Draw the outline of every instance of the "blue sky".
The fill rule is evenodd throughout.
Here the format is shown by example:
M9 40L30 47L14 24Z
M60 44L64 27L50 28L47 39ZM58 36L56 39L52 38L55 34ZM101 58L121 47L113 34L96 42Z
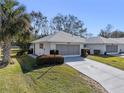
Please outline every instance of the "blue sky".
M27 12L31 12L32 10L36 11L40 11L46 16L47 16L49 20L59 13L64 14L72 14L76 16L85 23L85 27L87 27L87 32L92 33L95 35L97 35L99 33L100 29L105 28L105 26L108 24L112 24L116 30L117 29L124 31L124 0L20 0L18 1L27 6Z

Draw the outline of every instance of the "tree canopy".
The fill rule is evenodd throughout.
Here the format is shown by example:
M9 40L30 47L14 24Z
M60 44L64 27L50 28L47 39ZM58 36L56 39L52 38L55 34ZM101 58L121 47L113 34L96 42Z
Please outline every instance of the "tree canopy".
M26 33L30 31L30 18L29 14L28 14L25 12L26 8L25 6L21 5L20 4L17 0L2 0L0 3L0 39L3 43L4 41L3 54L3 62L6 62L10 60L10 53L11 43L13 39L13 38L17 36L17 34L21 33L25 33L26 31Z
M46 16L44 16L41 12L37 12L33 11L30 13L32 25L32 30L35 35L35 38L38 38L38 32L41 38L42 37L48 35L49 31L48 33L49 26L48 28L48 21Z
M99 36L101 36L107 38L117 38L124 37L124 32L120 30L116 29L114 30L113 28L115 27L110 24L108 24L103 30L102 28L99 34Z
M78 19L78 18L73 15L66 15L58 14L58 15L54 17L51 21L51 25L49 26L51 26L51 30L54 32L58 31L62 31L73 34L79 36L84 37L85 34L83 33L86 33L87 28L84 27L84 25L83 21Z

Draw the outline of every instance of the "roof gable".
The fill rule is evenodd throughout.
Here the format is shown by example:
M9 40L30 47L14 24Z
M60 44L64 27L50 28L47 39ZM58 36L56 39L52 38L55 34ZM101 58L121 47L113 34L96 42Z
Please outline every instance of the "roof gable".
M68 42L73 42L84 43L85 41L85 39L78 36L73 35L62 31L58 32L52 35L47 36L43 38L33 41L32 43L45 42L63 42L61 43Z

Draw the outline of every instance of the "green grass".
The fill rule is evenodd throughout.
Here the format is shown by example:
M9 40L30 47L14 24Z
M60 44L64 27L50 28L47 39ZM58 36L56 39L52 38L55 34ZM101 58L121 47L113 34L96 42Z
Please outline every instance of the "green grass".
M22 49L17 48L13 48L12 50L11 48L11 55L10 53L11 57L15 57L17 53L18 52ZM1 53L0 57L3 57L3 51L2 48L0 52L1 52L0 55Z
M122 70L124 70L124 58L119 57L115 56L106 56L100 55L102 56L89 55L88 58L99 62L104 63L111 66L118 68Z
M23 73L22 72L21 68L18 62L15 60L16 63L13 65L9 65L6 67L2 69L0 69L0 93L35 93L32 91L35 91L31 89L28 83L25 82L27 81Z
M72 68L66 65L61 65L48 67L44 67L37 69L33 70L32 65L34 65L35 61L33 58L25 56L21 57L23 58L18 58L18 61L16 59L13 59L17 62L14 65L9 65L6 67L2 69L0 69L0 93L99 93L101 92L96 92L96 89L93 89L93 86L89 85L85 78L81 77L79 72L78 72ZM18 62L19 61L21 64L21 65L23 64L23 70L29 71L30 72L23 73L23 72L19 63ZM26 66L24 66L25 63Z

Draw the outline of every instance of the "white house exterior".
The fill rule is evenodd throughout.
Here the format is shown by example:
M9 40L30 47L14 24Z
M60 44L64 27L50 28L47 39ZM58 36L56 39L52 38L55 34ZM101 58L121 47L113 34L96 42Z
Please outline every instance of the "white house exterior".
M86 43L85 41L86 47L90 49L91 54L94 54L94 50L100 50L101 54L104 54L105 52L110 53L116 53L117 54L121 52L124 52L124 38L110 38L96 37L91 37L93 38L86 39Z
M71 34L60 31L61 32L58 32L52 35L47 36L43 38L33 41L32 44L31 48L33 48L34 52L34 54L39 56L40 55L46 54L50 54L50 50L59 50L59 54L66 56L75 55L80 55L81 53L81 49L86 48L88 48L89 49L91 54L94 54L94 50L100 50L100 54L104 54L105 52L110 53L117 53L115 54L122 52L124 52L124 38L111 38L95 37L89 38L87 39L81 38L77 36L71 35Z
M85 48L84 47L85 39L83 38L81 38L77 36L71 35L71 34L60 31L61 32L58 32L52 35L47 36L43 38L36 40L32 42L32 46L31 46L34 50L34 54L39 56L40 55L46 54L50 54L50 50L59 50L59 54L66 56L76 55L80 55L81 53L81 49Z

